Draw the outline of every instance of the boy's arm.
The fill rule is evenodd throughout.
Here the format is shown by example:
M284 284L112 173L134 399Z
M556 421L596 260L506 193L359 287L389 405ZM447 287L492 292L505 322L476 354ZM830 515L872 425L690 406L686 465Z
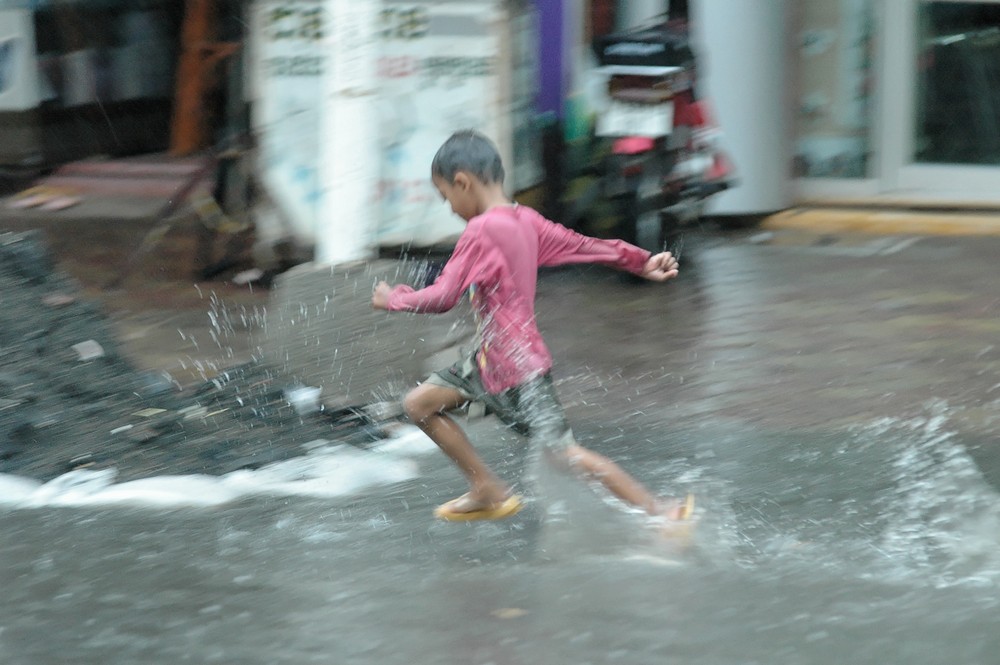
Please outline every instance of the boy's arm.
M612 267L639 275L643 275L647 263L651 257L651 253L624 241L593 238L573 231L539 216L536 225L539 241L539 266L553 266L582 263L596 263Z
M390 286L384 282L378 283L372 297L373 308L394 311L433 313L447 312L454 307L473 280L479 251L477 243L467 234L463 234L456 245L454 252L433 284L418 291L407 285Z
M539 240L539 266L553 266L574 263L598 263L627 271L653 281L663 282L677 276L679 267L677 262L670 252L654 254L621 240L607 240L590 237L575 232L539 216L536 221Z

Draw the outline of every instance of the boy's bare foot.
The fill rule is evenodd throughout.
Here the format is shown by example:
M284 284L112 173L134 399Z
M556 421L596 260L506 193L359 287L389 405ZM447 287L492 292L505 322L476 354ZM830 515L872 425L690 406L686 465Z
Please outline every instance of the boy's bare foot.
M473 492L468 492L448 502L449 510L456 513L471 512L493 508L501 504L511 496L511 492L505 492L494 499L481 497L473 494Z
M662 501L658 502L659 512L652 515L652 522L661 537L665 538L675 546L679 544L685 547L690 545L696 522L694 514L694 495L689 493L686 497Z
M651 515L657 517L672 521L683 521L690 520L694 514L695 500L693 494L687 494L683 499L677 498L658 502L655 513Z
M439 506L435 511L435 516L448 521L464 521L500 519L514 515L519 511L523 505L519 496L512 496L508 491L498 501L488 501L475 498L470 492Z

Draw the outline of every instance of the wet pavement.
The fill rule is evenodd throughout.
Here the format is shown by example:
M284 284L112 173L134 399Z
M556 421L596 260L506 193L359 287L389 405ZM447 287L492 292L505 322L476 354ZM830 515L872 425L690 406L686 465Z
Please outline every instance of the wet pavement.
M556 358L555 383L579 438L664 494L692 491L699 497L700 524L689 539L663 539L649 526L542 467L525 468L524 446L487 419L471 423L483 454L530 496L529 510L504 523L455 526L432 521L432 506L462 491L460 479L441 456L416 442L379 455L372 466L350 467L371 481L320 496L286 486L238 493L210 508L53 505L0 511L0 569L7 571L0 632L2 662L477 663L994 663L999 643L993 628L1000 603L1000 454L995 444L1000 423L998 284L995 268L1000 238L819 233L793 229L722 230L709 226L686 233L680 278L666 285L640 284L597 266L548 271L540 282L537 317ZM128 353L147 366L176 370L178 358L193 357L187 338L210 332L212 324L199 317L215 308L282 305L225 286L216 305L196 298L174 311L154 307L139 294L106 300ZM234 330L231 346L200 347L202 368L234 363L260 343L261 330ZM205 289L172 279L160 294L164 300ZM410 469L395 479L375 473L389 467ZM180 478L175 492L207 491Z

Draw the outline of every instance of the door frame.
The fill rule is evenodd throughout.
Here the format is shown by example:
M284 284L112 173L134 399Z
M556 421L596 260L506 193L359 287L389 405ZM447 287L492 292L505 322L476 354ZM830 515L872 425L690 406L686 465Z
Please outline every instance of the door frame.
M878 111L880 131L876 133L879 188L882 192L917 201L935 201L947 204L976 205L1000 205L1000 166L920 163L913 161L916 120L917 53L918 15L920 5L930 2L973 2L985 4L1000 4L1000 0L886 0L881 25L883 43Z

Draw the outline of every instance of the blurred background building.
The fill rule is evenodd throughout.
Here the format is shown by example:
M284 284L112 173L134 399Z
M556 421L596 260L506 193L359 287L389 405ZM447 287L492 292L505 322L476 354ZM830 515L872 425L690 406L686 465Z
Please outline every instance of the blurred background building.
M364 32L373 44L373 143L368 154L351 154L351 160L374 160L377 220L368 232L368 245L439 241L459 230L424 177L433 149L455 128L474 125L495 137L510 164L514 190L527 191L546 183L545 136L570 145L586 139L593 114L593 38L671 16L689 18L700 67L699 91L712 101L741 182L713 203L715 214L762 214L803 203L885 203L897 205L997 206L1000 197L1000 2L993 0L515 0L163 0L0 0L0 165L8 169L48 169L71 160L155 153L191 154L252 139L262 186L298 235L313 239L324 214L322 164L340 146L321 123L333 99L328 79L333 40ZM331 20L338 8L352 17L365 6L367 14L341 34Z

